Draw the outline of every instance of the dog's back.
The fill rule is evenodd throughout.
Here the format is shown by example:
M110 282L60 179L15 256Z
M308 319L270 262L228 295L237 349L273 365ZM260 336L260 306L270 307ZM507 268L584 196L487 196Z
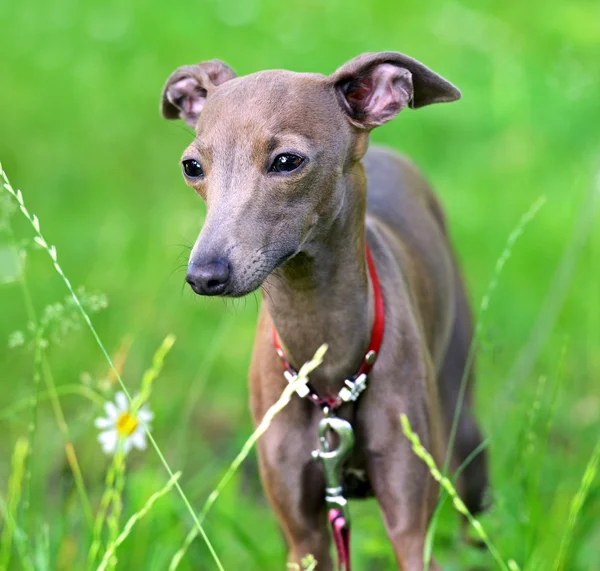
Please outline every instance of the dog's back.
M454 269L449 245L446 239L441 210L429 186L417 169L408 159L393 151L379 147L372 147L365 156L364 163L367 176L368 215L367 227L384 235L384 239L401 268L405 283L419 311L419 318L435 368L439 370L444 357L454 316L454 308L447 300L453 295L454 283L453 277Z
M397 152L372 145L363 160L367 179L368 204L367 228L379 233L393 253L401 268L405 283L418 309L423 334L430 351L437 374L440 408L443 412L446 434L450 433L472 339L472 319L465 289L447 232L445 218L439 202L428 183L411 161ZM460 466L481 441L481 435L471 415L471 387L474 375L472 369L466 373L464 402L459 417L453 449L455 467ZM482 451L464 471L463 486L465 500L470 510L477 514L484 506L483 496L487 483L485 455ZM455 301L448 304L448 296Z

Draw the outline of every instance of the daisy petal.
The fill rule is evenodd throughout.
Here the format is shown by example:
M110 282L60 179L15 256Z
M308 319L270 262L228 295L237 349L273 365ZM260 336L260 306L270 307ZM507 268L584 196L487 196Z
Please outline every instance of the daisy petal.
M118 436L116 430L109 431L103 432L98 435L98 440L100 443L104 452L108 454L114 452L116 448L117 440Z
M97 428L101 429L105 429L114 427L114 423L115 425L114 419L100 417L95 419L94 424Z
M140 409L138 413L138 417L145 423L149 423L150 422L154 419L154 414L146 407L148 406L145 406Z
M116 406L111 402L106 402L104 406L107 416L110 419L116 419L118 415L118 412Z
M115 399L117 406L120 411L124 412L129 410L129 403L125 394L121 391L120 391L115 394Z
M144 450L146 447L146 433L142 430L138 429L131 435L129 439L132 445L140 450Z

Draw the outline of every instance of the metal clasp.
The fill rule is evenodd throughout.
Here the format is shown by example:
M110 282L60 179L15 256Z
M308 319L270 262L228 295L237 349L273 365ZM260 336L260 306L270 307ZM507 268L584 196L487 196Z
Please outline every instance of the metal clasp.
M339 395L342 401L347 402L352 402L356 401L362 392L366 389L367 385L367 375L363 373L353 381L349 380L345 380L345 386L340 390Z
M351 451L354 443L354 436L352 427L349 422L338 417L333 416L326 410L326 416L320 421L318 429L320 444L320 448L312 452L313 459L322 461L325 479L325 498L328 508L339 509L349 523L349 515L347 507L347 500L343 493L341 467L343 462ZM336 434L339 440L337 448L332 450L327 439L327 435L330 431Z

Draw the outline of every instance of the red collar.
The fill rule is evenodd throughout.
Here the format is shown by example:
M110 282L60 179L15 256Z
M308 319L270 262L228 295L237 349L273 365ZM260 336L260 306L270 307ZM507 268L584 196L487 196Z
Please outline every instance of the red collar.
M379 353L382 342L385 325L384 304L380 283L370 249L367 244L366 249L366 255L374 296L374 319L370 343L357 373L345 382L345 386L338 395L321 397L314 391L308 383L306 392L297 394L307 397L316 404L322 407L327 407L331 411L340 406L343 402L354 401L366 387L366 381ZM272 331L274 345L285 369L284 375L289 382L295 379L297 372L286 358L280 342L274 325Z

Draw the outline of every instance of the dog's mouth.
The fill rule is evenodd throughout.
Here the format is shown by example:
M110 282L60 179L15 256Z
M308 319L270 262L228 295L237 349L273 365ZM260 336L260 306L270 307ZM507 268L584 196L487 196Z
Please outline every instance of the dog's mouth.
M276 261L270 273L272 273L282 266L298 254L300 250L299 249L295 249L295 250L281 256Z
M280 268L299 253L300 249L295 249L283 254L272 261L261 260L260 266L252 271L247 269L241 272L241 279L233 279L232 283L221 294L222 297L240 298L253 293L263 287L276 270ZM280 277L278 280L278 287L282 286Z

